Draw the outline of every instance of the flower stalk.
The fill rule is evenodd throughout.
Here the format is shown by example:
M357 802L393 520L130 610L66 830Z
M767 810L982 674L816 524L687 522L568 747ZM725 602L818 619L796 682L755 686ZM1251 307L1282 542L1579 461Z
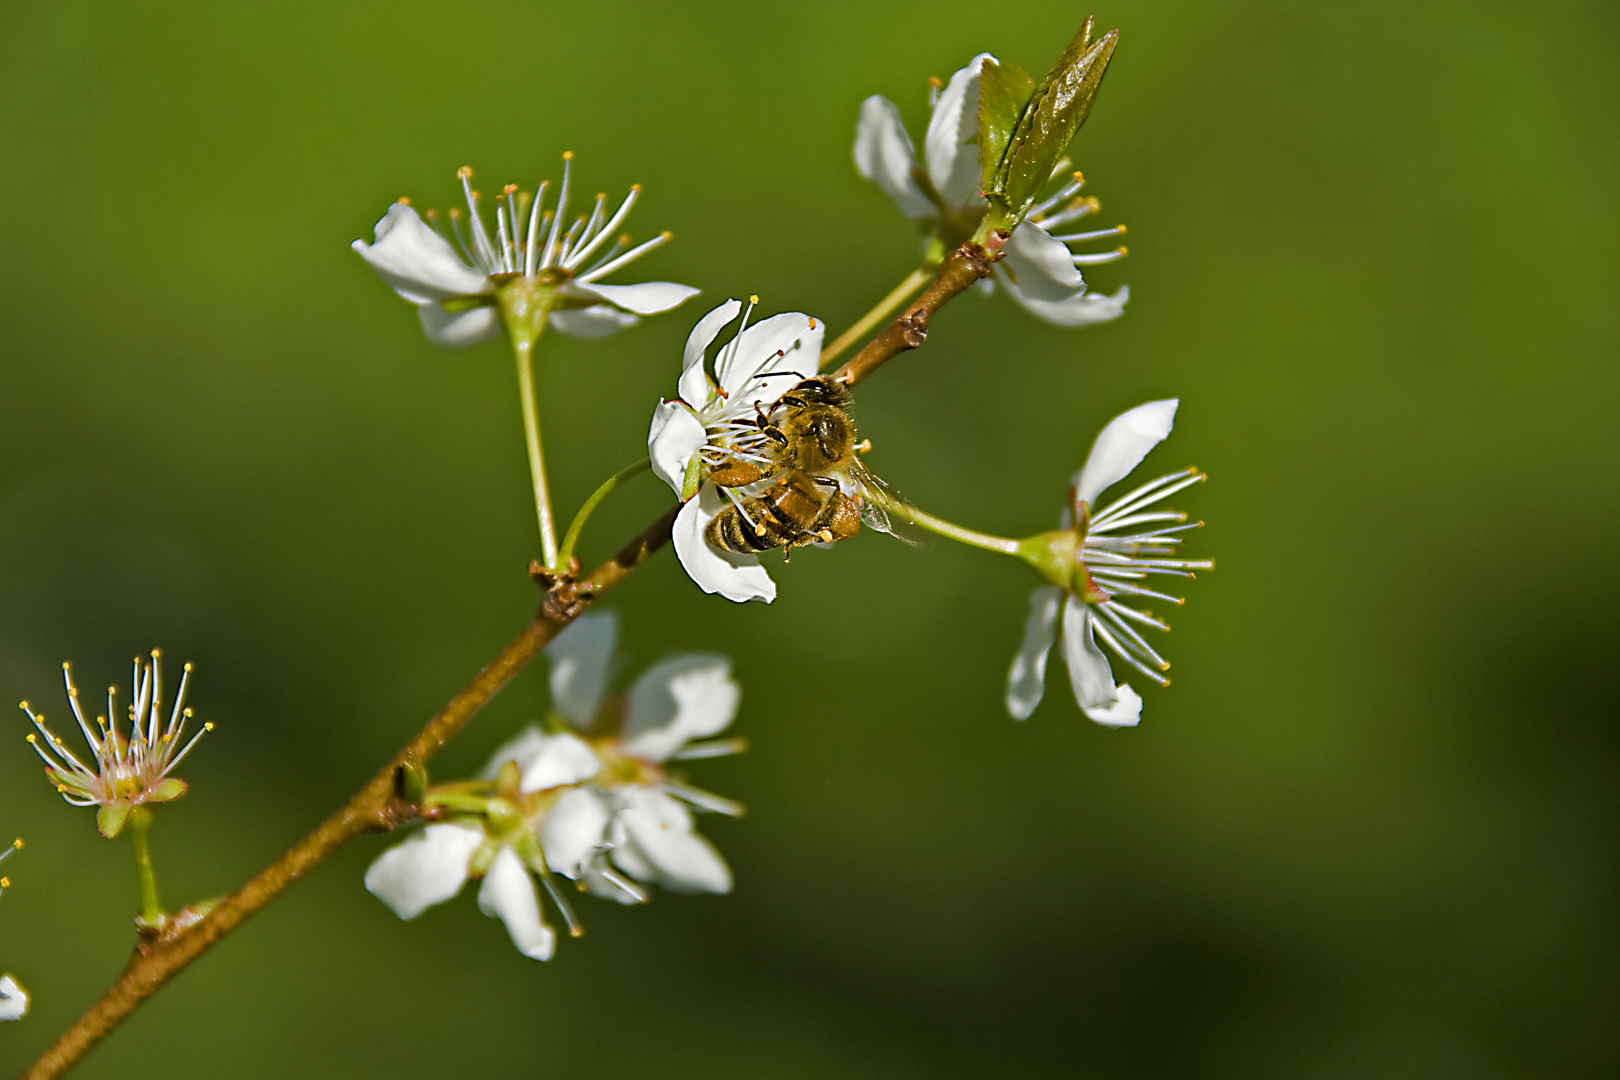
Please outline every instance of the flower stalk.
M141 903L140 921L142 925L154 927L161 925L164 915L158 896L154 865L150 851L149 832L153 819L152 811L146 806L137 806L130 812L127 821L135 853L137 879L140 891Z
M629 479L650 468L652 462L647 457L618 471L601 484L583 504L568 528L556 557L556 569L563 571L571 570L575 560L574 554L577 542L585 524L600 503L610 494Z
M560 569L553 515L550 502L534 378L533 351L536 343L545 330L550 313L557 301L559 282L550 280L550 275L544 273L535 277L513 276L497 284L496 296L515 358L521 407L544 566L555 571Z

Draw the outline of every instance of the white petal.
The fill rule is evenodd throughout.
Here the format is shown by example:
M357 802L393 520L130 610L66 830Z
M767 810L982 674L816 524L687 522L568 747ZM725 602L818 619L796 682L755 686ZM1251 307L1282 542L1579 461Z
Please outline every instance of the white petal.
M658 314L672 310L700 292L697 288L670 282L646 282L632 285L580 284L571 282L570 291L596 296L622 309L643 316Z
M606 844L611 812L602 795L589 788L576 788L564 793L547 813L540 835L540 841L548 866L555 872L573 879L580 878L588 861Z
M730 676L730 661L722 656L692 654L672 658L649 669L635 682L629 693L622 743L624 751L632 756L655 763L665 761L688 742L713 735L727 727L734 718L740 697L740 687Z
M9 975L0 976L0 1021L18 1020L26 1014L29 1007L29 998L25 990Z
M1076 498L1093 506L1103 491L1129 474L1148 452L1170 433L1179 399L1164 399L1136 407L1110 421L1099 435L1084 466L1075 479Z
M1071 593L1065 602L1062 620L1062 639L1064 655L1077 701L1083 710L1112 707L1119 699L1108 661L1095 644L1091 628L1091 610Z
M667 483L677 495L681 494L691 456L706 442L706 431L683 400L661 402L655 411L648 437L648 450L653 472Z
M602 763L588 742L571 733L562 733L543 737L543 743L538 752L527 760L519 763L522 773L520 791L527 793L581 783L597 775L602 769Z
M774 583L756 556L737 554L716 549L707 542L705 534L708 524L726 502L712 482L705 482L695 497L687 501L678 514L673 528L672 539L679 560L691 579L707 593L716 593L736 602L758 599L770 602L777 596Z
M653 881L673 891L723 893L731 891L732 881L729 867L708 841L693 832L690 813L676 800L662 792L646 788L630 788L625 792L630 803L617 819L622 823L627 843L654 873Z
M640 320L639 316L607 304L596 304L585 308L554 311L548 318L548 327L565 336L586 340L602 338L636 325Z
M1074 264L1070 250L1038 225L1026 221L1015 230L1006 246L1004 258L997 264L1008 281L1009 289L1035 301L1062 301L1085 291L1086 286L1082 276Z
M493 307L481 307L450 313L436 303L426 303L418 306L418 313L424 331L431 341L444 348L464 348L499 336L503 330L498 314Z
M1142 704L1142 698L1127 684L1119 684L1116 689L1118 694L1118 700L1110 706L1100 706L1082 709L1087 716L1100 725L1111 727L1134 727L1139 723Z
M857 168L863 176L878 183L909 217L920 219L937 216L938 210L922 191L911 173L917 163L914 149L894 104L881 96L876 94L863 101L858 119L854 155Z
M547 960L554 954L555 934L543 921L533 881L520 859L509 847L502 847L486 875L478 896L479 909L487 915L501 918L515 946L525 955L538 960Z
M521 767L523 763L533 758L543 750L546 738L537 724L531 723L497 749L492 755L479 775L480 779L491 780L495 779L500 769L508 762L515 762Z
M1075 328L1109 321L1120 317L1129 298L1129 288L1123 285L1114 295L1092 292L1073 294L1062 300L1050 301L1030 299L1005 276L1005 271L997 266L996 276L1013 300L1034 316L1054 325Z
M429 906L446 901L455 896L466 880L468 861L484 839L484 833L476 827L453 823L428 825L422 832L387 850L372 863L364 878L365 887L404 919L414 918Z
M610 610L598 610L582 615L560 633L544 650L550 666L549 682L554 711L577 727L586 728L592 721L605 693L609 667L617 640L617 616Z
M738 340L723 347L716 360L716 373L719 383L730 396L727 401L728 411L752 413L753 403L772 404L797 380L815 375L825 328L821 321L800 313L781 313L747 327ZM767 373L793 373L759 380L755 377Z
M1006 691L1006 704L1010 715L1017 720L1026 719L1042 699L1047 658L1055 639L1057 619L1065 590L1058 586L1045 586L1032 591L1023 641L1011 664Z
M446 240L425 223L408 204L397 202L390 206L375 227L375 241L371 245L357 239L351 246L402 297L418 304L458 296L490 292L493 288L484 272L466 265Z
M701 317L691 331L684 348L682 373L679 379L678 392L680 398L695 408L701 408L712 396L703 367L705 352L723 327L735 319L743 308L739 300L729 299Z
M990 53L980 53L965 67L954 74L936 101L925 138L924 152L930 180L945 202L952 207L963 207L977 200L981 190L981 167L978 144L980 72L985 59L996 60Z

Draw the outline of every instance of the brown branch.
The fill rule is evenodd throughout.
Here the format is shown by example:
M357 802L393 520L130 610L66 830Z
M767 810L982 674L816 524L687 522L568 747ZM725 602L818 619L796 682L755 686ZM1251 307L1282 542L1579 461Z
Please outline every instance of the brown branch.
M945 258L934 280L921 296L858 353L847 361L834 373L834 377L851 385L865 378L889 359L924 344L931 315L951 299L990 273L991 266L999 257L1008 237L1006 232L998 230L991 233L986 244L982 245L971 240L965 242Z
M63 1075L152 994L277 895L349 841L367 832L388 830L417 816L418 808L401 799L397 788L399 771L407 762L426 763L558 634L601 595L619 583L669 539L679 503L583 580L545 578L546 593L536 617L381 770L353 797L312 832L192 926L171 939L145 943L104 996L23 1074L24 1080L45 1080Z

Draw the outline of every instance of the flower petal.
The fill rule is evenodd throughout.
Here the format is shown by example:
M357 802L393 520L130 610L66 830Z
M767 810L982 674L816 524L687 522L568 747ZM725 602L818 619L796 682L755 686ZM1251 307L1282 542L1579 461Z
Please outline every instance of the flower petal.
M1062 301L1085 291L1086 285L1081 274L1074 264L1071 250L1036 224L1025 221L1013 233L1005 248L1004 257L998 265L1008 289L1036 301Z
M355 240L351 246L400 296L418 304L460 296L490 292L493 288L484 272L467 266L445 239L425 223L410 205L396 201L376 224L374 243Z
M672 658L650 668L639 677L629 691L625 725L622 738L624 751L635 757L654 763L665 761L692 740L714 735L728 726L734 718L740 697L740 687L730 675L730 661L723 656L691 654Z
M1016 720L1026 719L1042 699L1047 658L1055 639L1058 614L1066 591L1058 586L1044 586L1031 593L1023 641L1011 664L1006 691L1006 704L1010 715Z
M540 835L540 842L548 866L555 872L573 879L579 879L593 856L605 846L612 813L602 794L589 788L576 788L564 793L547 813Z
M510 847L502 847L484 878L478 897L479 908L484 914L502 919L514 944L523 955L540 960L550 960L555 948L555 934L543 920L533 882L528 871Z
M476 827L453 823L428 825L423 831L386 851L373 862L364 878L365 887L403 919L413 919L429 906L449 900L457 894L467 878L468 861L484 839L484 833Z
M21 1019L28 1011L30 1002L27 992L9 975L0 976L0 1021L9 1021Z
M1099 435L1082 470L1077 474L1074 483L1077 499L1093 506L1103 491L1129 474L1148 452L1170 433L1179 399L1164 399L1136 407L1110 421Z
M673 891L722 893L729 892L732 886L731 872L724 860L709 842L692 831L692 820L689 811L671 796L651 788L635 787L626 790L627 806L619 816L628 846L641 858L642 868L654 871L651 880ZM619 851L617 847L614 853L616 862ZM629 865L626 872L634 872Z
M1026 295L1006 277L1005 271L998 266L996 270L996 280L1000 282L1014 301L1031 314L1053 325L1074 328L1110 321L1121 316L1129 297L1129 289L1124 285L1113 295L1091 292L1072 294L1064 299L1055 301L1035 300Z
M1108 662L1096 645L1092 633L1090 608L1070 593L1066 598L1062 619L1062 639L1064 656L1077 701L1083 710L1114 706L1119 698Z
M548 323L549 327L562 335L583 340L596 339L609 336L639 323L639 316L607 304L597 304L584 308L555 311L549 316Z
M682 493L686 473L691 457L706 441L707 436L703 424L698 421L684 400L661 402L655 411L648 437L648 451L653 472L670 486L678 496Z
M579 617L546 647L545 653L550 664L549 683L555 712L580 729L589 726L604 696L610 664L617 640L617 616L610 610L588 612Z
M521 791L527 793L581 783L597 775L602 769L602 763L588 742L574 734L566 732L545 737L538 753L527 760L519 762L522 772Z
M723 505L723 498L714 484L705 481L696 497L688 500L676 517L672 537L678 558L691 579L707 593L716 593L736 602L758 599L770 602L776 597L776 586L757 557L718 550L706 542L705 533L709 523Z
M1100 725L1111 727L1134 727L1139 723L1143 699L1127 684L1119 684L1116 689L1119 698L1113 705L1088 708L1082 709L1087 716Z
M546 738L537 724L531 723L499 747L491 756L479 774L480 779L493 780L505 764L510 761L520 765L538 755L544 748Z
M935 103L924 142L924 153L929 177L936 190L948 205L954 208L963 207L977 200L980 193L982 172L977 140L978 132L980 74L983 62L994 57L988 53L981 53L953 75Z
M697 288L670 282L646 282L630 285L587 284L570 283L569 291L592 295L629 312L644 316L658 314L672 310L700 292Z
M795 383L792 373L801 379L813 376L818 369L824 326L820 320L796 312L778 314L751 325L732 343L722 348L716 359L716 373L720 386L727 392L727 412L752 414L754 404L770 405ZM759 380L763 373L791 373Z
M502 329L498 314L493 307L480 307L454 312L447 311L436 303L431 302L418 305L418 314L425 333L433 343L445 348L464 348L499 336Z
M729 299L706 314L698 321L690 333L684 348L682 373L679 379L678 392L680 398L695 408L701 408L712 395L703 366L705 352L723 327L735 319L742 309L741 301Z
M912 172L917 163L913 146L894 104L880 95L873 95L862 103L857 126L854 154L856 166L861 175L875 182L896 201L904 213L916 220L937 216L938 211L914 179Z

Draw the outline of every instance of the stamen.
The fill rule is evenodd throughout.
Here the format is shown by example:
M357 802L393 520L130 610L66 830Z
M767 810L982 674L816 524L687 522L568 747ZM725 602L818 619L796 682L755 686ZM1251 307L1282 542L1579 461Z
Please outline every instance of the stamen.
M1115 601L1111 600L1104 602L1101 606L1108 609L1114 613L1167 632L1171 629L1167 623L1155 618L1149 614L1127 606Z
M1072 243L1083 242L1125 234L1127 230L1126 226L1122 224L1111 228L1086 232L1069 234L1052 237L1064 243Z
M572 152L568 151L563 154L564 171L559 193L559 200L553 216L552 226L540 265L544 267L551 266L557 250L561 226L565 216L570 184Z
M1100 211L1100 202L1094 197L1087 197L1076 200L1063 210L1044 219L1039 224L1048 231L1083 217Z
M692 760L732 755L745 752L748 746L747 738L738 738L712 740L688 744L672 756L671 760Z
M559 263L566 268L576 265L579 253L588 242L603 235L601 227L605 216L605 207L606 197L605 193L599 193L579 240L578 244L566 250Z
M487 270L494 268L497 262L496 256L478 209L479 193L470 188L470 180L473 174L471 167L463 166L458 172L464 191L469 213L469 231L472 235L474 245L482 258L473 260Z
M1165 687L1169 686L1169 680L1150 668L1125 649L1100 620L1093 618L1092 623L1093 631L1109 645L1119 657L1136 668L1150 679Z
M607 275L637 259L649 251L666 243L672 238L672 233L667 231L606 263L579 277L581 283L587 283Z
M1195 468L1189 468L1156 478L1129 492L1092 516L1091 528L1096 529L1112 527L1104 524L1134 512L1145 506L1163 499L1187 486L1207 478ZM1175 485L1161 491L1157 490L1161 485L1171 484Z
M1085 183L1082 174L1075 172L1070 182L1054 195L1039 203L1026 214L1027 218L1034 221L1038 224L1042 224L1041 218L1045 213L1064 202L1079 192Z
M1127 623L1106 604L1097 609L1109 619L1117 630L1121 632L1148 658L1162 670L1166 670L1171 666L1140 635L1136 630Z
M525 257L524 272L525 276L532 276L537 273L539 251L537 243L537 231L541 218L541 212L548 185L548 181L543 181L538 187L530 210L526 242L524 248Z
M1112 251L1105 253L1072 255L1071 260L1075 266L1096 265L1115 261L1128 255L1128 249L1123 245Z
M572 253L564 263L565 268L572 270L576 268L595 251L607 237L614 234L639 198L642 187L638 184L632 186L629 192L610 220L599 229L595 235L585 242L585 246L577 251ZM629 245L628 237L620 237L620 245Z
M667 792L703 810L735 817L745 813L745 807L736 801L677 782L666 780L663 786Z
M541 880L552 900L564 918L571 936L577 938L583 935L584 929L566 898L555 884L552 874L548 871L539 875Z

